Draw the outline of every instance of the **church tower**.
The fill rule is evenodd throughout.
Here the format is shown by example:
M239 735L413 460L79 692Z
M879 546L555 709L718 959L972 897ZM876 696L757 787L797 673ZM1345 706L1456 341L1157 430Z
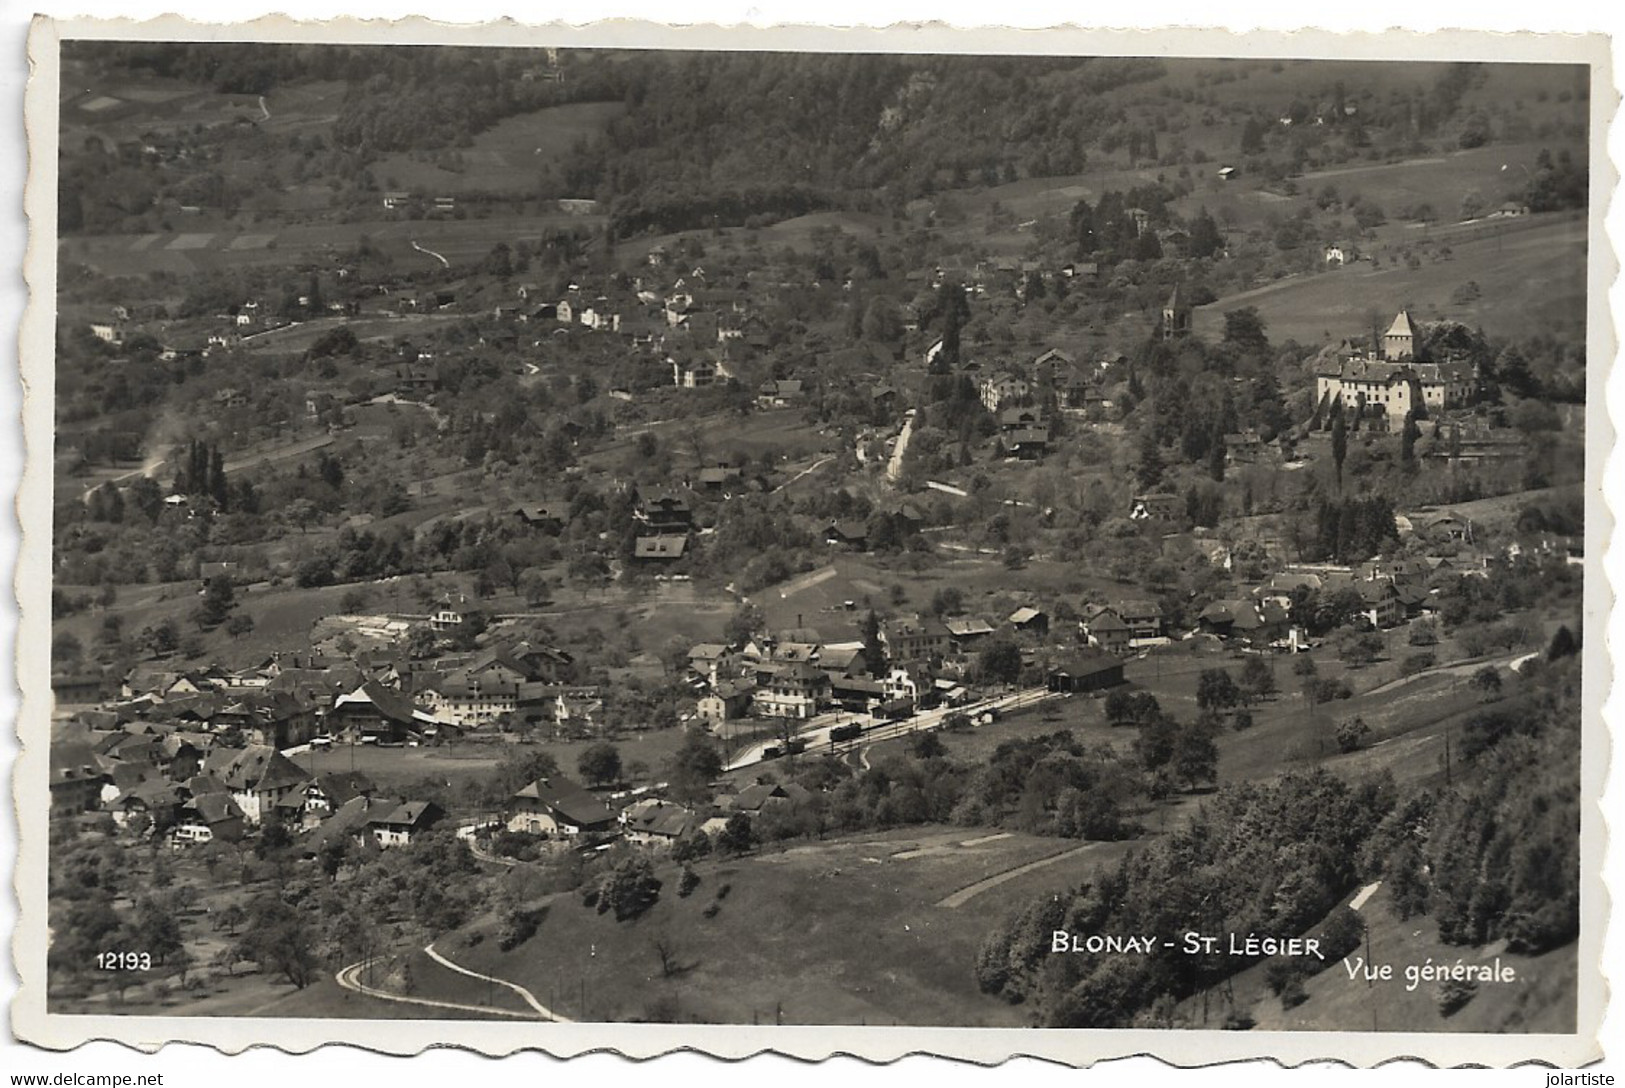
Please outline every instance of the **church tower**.
M1161 332L1163 340L1173 340L1189 334L1191 323L1191 309L1184 299L1180 287L1176 285L1162 311Z

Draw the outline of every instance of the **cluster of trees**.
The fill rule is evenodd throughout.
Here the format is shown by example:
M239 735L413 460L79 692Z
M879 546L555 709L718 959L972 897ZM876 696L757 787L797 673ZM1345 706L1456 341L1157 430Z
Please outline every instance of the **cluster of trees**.
M1313 539L1306 542L1305 554L1333 559L1339 562L1354 563L1367 561L1398 542L1398 532L1392 499L1378 494L1363 498L1323 499L1316 508L1315 531Z
M1504 938L1512 952L1539 953L1573 940L1579 932L1579 865L1581 716L1579 706L1580 669L1571 638L1554 648L1544 668L1526 668L1527 685L1506 700L1469 718L1453 747L1456 762L1444 787L1417 794L1385 820L1365 849L1366 865L1390 887L1401 916L1430 915L1447 943L1475 945Z
M1153 843L1095 881L1058 893L1046 894L990 932L978 954L974 971L981 991L1030 1005L1037 1023L1057 1027L1127 1027L1151 1022L1143 1018L1248 966L1248 960L1218 951L1190 956L1181 949L1154 949L1147 955L1051 955L1049 934L1058 929L1078 933L1305 933L1356 886L1359 850L1395 803L1392 783L1375 781L1352 786L1322 771L1287 775L1271 784L1232 786L1220 792L1189 825Z
M1210 258L1223 247L1224 240L1214 219L1205 207L1186 220L1175 216L1167 206L1177 196L1163 184L1152 183L1121 192L1112 189L1103 192L1095 205L1081 199L1069 212L1068 226L1077 256L1111 266L1125 260L1156 260L1165 255L1157 232L1175 225L1185 232L1185 256L1197 259Z

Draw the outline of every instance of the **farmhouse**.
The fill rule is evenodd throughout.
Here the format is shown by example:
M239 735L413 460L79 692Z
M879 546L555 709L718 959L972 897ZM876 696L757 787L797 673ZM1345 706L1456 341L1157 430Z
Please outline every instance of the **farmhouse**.
M355 690L339 696L327 716L329 731L335 735L349 734L353 741L364 743L400 743L426 726L436 724L435 718L414 706L409 697L374 681L367 681Z
M241 810L247 823L257 825L274 814L277 803L310 779L309 774L273 748L263 745L251 745L243 749L216 748L205 762L205 773L218 779Z
M445 816L443 810L432 801L406 801L392 808L376 812L368 821L370 829L379 846L386 848L409 845L411 841L431 828Z
M616 825L616 812L607 802L562 775L538 779L517 792L510 801L508 827L511 831L545 835L560 834L570 836L607 831Z

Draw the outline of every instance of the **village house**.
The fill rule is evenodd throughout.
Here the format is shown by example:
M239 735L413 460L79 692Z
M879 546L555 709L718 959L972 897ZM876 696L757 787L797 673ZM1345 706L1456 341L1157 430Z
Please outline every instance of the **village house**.
M674 385L679 388L689 389L704 388L714 385L718 378L718 367L714 361L703 357L695 357L682 362L672 361Z
M384 686L375 681L368 681L351 692L338 696L327 716L328 731L334 736L349 736L353 742L394 744L402 743L412 736L421 734L425 727L437 723L433 716L416 707L407 695Z
M1168 526L1182 523L1186 516L1185 501L1177 495L1164 493L1138 494L1132 497L1128 516L1130 520L1144 522L1159 526Z
M796 379L766 380L759 386L756 401L758 408L765 410L780 409L794 406L803 398L803 381Z
M700 821L696 813L677 803L656 798L645 798L634 802L621 810L617 820L625 840L638 845L661 846L669 845L697 826Z
M892 663L906 663L938 659L951 649L952 637L946 625L936 618L916 616L898 617L881 624L880 639Z
M210 754L204 765L205 773L220 781L240 809L247 824L257 825L274 816L278 802L309 780L309 774L275 749L264 745L251 745L243 749L215 748Z
M1004 407L1024 400L1031 396L1031 386L1025 379L1013 373L1006 372L990 377L982 382L979 391L983 405L991 412L998 412Z
M522 523L531 528L553 535L559 535L568 521L568 510L559 505L541 503L520 505L515 511L516 515Z
M507 826L510 831L549 836L558 835L570 836L608 831L615 827L617 813L606 801L564 776L555 775L538 779L518 791L510 800Z
M943 623L949 633L952 651L957 654L967 654L989 639L995 632L995 628L985 620L977 617L944 619Z
M1274 601L1231 600L1215 602L1203 610L1198 617L1200 630L1221 638L1235 638L1255 646L1262 646L1285 636L1288 628L1288 612Z
M847 548L852 551L865 551L867 546L867 529L865 523L855 520L832 521L826 528L823 536L826 544Z
M238 842L244 835L246 822L241 808L229 794L222 792L205 792L192 797L180 808L175 825L169 831L169 842L176 847L206 844L213 841Z
M732 674L736 656L731 648L722 644L702 643L691 648L688 657L689 669L708 683L715 684L723 677Z
M385 848L408 845L444 818L445 812L433 801L405 801L391 809L375 812L368 820L369 827L379 846Z
M755 685L750 680L723 680L713 684L710 690L698 699L696 713L701 720L714 724L742 718L749 712Z
M660 489L647 492L640 490L634 494L633 514L639 533L647 532L653 534L686 534L692 525L693 519L692 505L688 497L680 492L668 489Z
M1041 636L1047 634L1049 629L1049 616L1043 611L1029 605L1017 609L1008 616L1006 621L1017 633Z
M829 694L829 678L823 671L806 662L765 665L759 669L753 705L755 713L764 717L807 720L815 716L823 699Z

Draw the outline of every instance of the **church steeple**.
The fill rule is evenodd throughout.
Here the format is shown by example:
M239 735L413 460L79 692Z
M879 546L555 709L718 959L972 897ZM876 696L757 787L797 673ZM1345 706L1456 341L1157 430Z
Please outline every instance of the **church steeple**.
M1163 340L1170 340L1185 336L1189 333L1191 321L1191 309L1185 300L1180 285L1176 284L1162 311L1161 332Z

